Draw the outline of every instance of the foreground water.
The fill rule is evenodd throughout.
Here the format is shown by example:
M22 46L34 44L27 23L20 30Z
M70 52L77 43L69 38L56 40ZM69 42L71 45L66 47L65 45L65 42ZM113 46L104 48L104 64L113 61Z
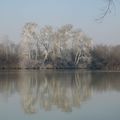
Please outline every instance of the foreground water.
M64 70L66 71L61 70L57 71L50 70L42 71L37 71L31 70L29 71L0 71L0 120L39 120L37 119L46 120L84 120L120 120L120 72L98 72L80 71Z

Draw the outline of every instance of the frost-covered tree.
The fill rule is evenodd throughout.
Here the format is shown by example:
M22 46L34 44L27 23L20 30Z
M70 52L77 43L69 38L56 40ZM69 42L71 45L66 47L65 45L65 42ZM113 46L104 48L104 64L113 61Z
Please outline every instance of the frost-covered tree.
M22 37L23 38L21 42L22 54L23 58L29 63L30 61L39 63L39 62L44 64L45 66L46 61L52 61L51 62L51 64L55 63L56 64L57 62L57 65L62 64L63 68L64 67L69 64L73 64L74 66L78 66L81 61L81 60L86 61L90 56L90 54L89 53L92 46L91 45L91 41L82 31L74 29L72 25L70 24L65 25L55 30L51 27L53 26L46 26L42 28L38 28L40 27L35 23L28 23L24 26L23 30ZM56 61L58 60L59 62ZM50 62L46 62L48 63Z
M21 54L25 56L24 57L28 58L26 59L31 59L33 57L33 53L32 53L34 49L35 55L35 59L37 56L37 49L36 42L37 38L36 40L37 34L37 24L35 23L26 23L23 29L22 35L21 48L23 54Z
M74 32L74 39L73 37L74 42L72 44L72 48L75 55L74 64L77 65L78 65L80 61L81 61L85 62L83 61L89 62L90 58L90 50L92 47L92 43L91 39L84 34L81 30L77 30L75 31Z
M41 51L43 52L44 56L44 63L46 59L47 61L48 56L50 53L51 51L52 53L53 43L53 28L50 26L46 26L44 27L40 30L39 37L39 44L41 47Z
M18 55L19 57L18 52L18 45L14 44L9 38L7 35L4 35L4 36L0 38L0 68L13 68L17 66L18 67L19 67L18 64L19 64L18 61L19 63Z

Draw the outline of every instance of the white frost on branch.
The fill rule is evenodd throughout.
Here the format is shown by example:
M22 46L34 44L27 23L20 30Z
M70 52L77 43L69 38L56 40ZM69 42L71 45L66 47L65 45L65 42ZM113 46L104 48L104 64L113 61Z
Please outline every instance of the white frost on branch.
M27 60L38 61L43 61L43 64L50 57L52 60L56 60L56 58L64 59L70 61L71 57L70 59L71 54L74 54L75 57L73 61L76 66L78 65L81 60L90 58L90 50L92 46L91 41L91 39L86 36L81 30L74 29L72 25L70 24L65 25L56 30L53 29L52 26L46 26L42 28L38 28L40 27L35 23L26 23L23 29L22 35L21 48L22 57L25 58L27 58Z

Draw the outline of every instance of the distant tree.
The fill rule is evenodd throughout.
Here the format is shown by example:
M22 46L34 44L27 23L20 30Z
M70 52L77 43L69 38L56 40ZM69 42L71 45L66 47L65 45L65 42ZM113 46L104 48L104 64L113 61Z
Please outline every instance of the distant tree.
M98 45L100 46L95 46L91 53L92 58L91 67L93 69L100 69L115 70L120 70L120 56L119 58L120 51L120 47L119 45L115 46L108 46Z
M109 54L110 52L109 56L108 63L106 67L108 68L106 69L109 69L120 70L120 45L118 45L116 46L110 47L110 50Z
M91 53L92 57L91 68L94 69L105 69L106 66L108 62L110 52L109 54L109 49L107 46L99 45L98 45L94 47Z
M19 57L18 50L18 46L11 41L10 41L8 36L6 35L4 36L3 36L0 42L0 68L10 68L11 67L12 68L17 66L18 68L19 66Z

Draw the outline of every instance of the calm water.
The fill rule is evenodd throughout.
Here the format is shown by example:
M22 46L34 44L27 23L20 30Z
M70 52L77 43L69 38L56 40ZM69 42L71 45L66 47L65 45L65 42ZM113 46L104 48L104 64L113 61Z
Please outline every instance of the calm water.
M42 71L35 71L29 70L31 71L0 71L0 120L39 120L37 119L46 120L102 120L120 120L120 72L98 72L76 71L69 71L65 70L65 71L61 70L57 71L50 70Z

